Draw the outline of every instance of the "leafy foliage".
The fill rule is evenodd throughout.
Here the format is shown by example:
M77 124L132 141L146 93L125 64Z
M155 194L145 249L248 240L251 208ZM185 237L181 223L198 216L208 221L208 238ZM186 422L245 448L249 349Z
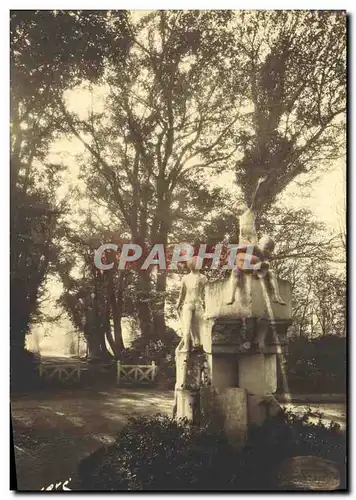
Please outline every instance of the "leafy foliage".
M160 334L149 338L142 336L134 340L131 347L124 352L122 358L122 363L133 364L149 364L154 360L158 368L158 382L173 387L175 378L175 351L180 339L176 332L172 329L167 327L164 335Z
M346 81L346 12L337 11L256 11L241 13L241 19L236 28L236 49L238 61L246 68L245 78L251 99L252 111L246 118L243 146L243 156L236 166L236 178L248 203L255 188L258 178L267 174L267 180L261 189L258 205L259 209L271 207L277 196L291 181L301 174L317 171L339 157L345 137Z
M346 442L345 437L336 424L327 429L320 421L316 424L309 423L310 411L301 418L287 412L266 421L263 425L252 430L246 448L241 452L237 452L229 446L223 433L208 427L200 428L189 426L183 421L175 421L166 416L159 415L149 418L132 418L119 434L115 442L106 448L102 448L83 460L79 465L77 483L73 485L73 489L90 491L149 490L166 490L170 491L191 490L260 490L276 489L277 485L273 482L275 470L284 458L299 455L313 455L335 460L344 478Z
M26 96L34 102L35 98L41 98L48 105L48 91L52 94L66 88L69 81L73 86L79 83L84 79L91 80L97 79L103 73L105 58L123 58L129 42L129 34L127 30L127 19L128 15L126 11L38 10L12 10L10 16L11 54L11 68L12 90L15 95L22 98Z
M226 106L224 90L217 85L215 79L221 71L221 58L211 55L217 49L221 52L231 35L224 27L231 17L231 13L218 11L201 13L162 11L145 15L138 20L130 22L131 43L125 59L108 59L104 79L106 90L103 109L99 112L92 108L84 119L70 109L64 95L60 105L65 130L80 140L90 154L90 161L83 164L82 176L93 200L106 206L111 219L118 214L122 223L123 232L140 245L160 243L166 246L169 241L189 237L196 228L197 218L205 220L207 215L222 199L221 190L209 187L204 170L211 167L220 172L229 167L228 160L237 149L230 125L238 119L231 116L231 107L234 103L237 110L240 96L231 94L230 105ZM166 275L150 275L150 271L139 274L138 285L140 296L137 307L142 333L150 335L152 329L164 334L165 328L164 314L166 283ZM220 148L219 139L224 136L229 142L229 147ZM213 59L217 67L208 66ZM200 161L202 156L207 159L207 164Z
M286 367L289 389L293 392L322 393L327 392L342 393L346 392L347 365L346 346L346 337L341 338L334 335L329 335L325 337L312 339L300 338L295 339L290 342L286 359Z
M12 353L12 360L10 382L11 393L32 391L40 386L40 382L38 368L39 359L35 354L25 349L20 349L12 348L11 355Z
M211 185L222 174L235 172L242 200L249 202L258 177L267 174L258 202L259 210L271 208L289 183L297 178L304 185L312 178L301 174L320 174L342 151L344 143L346 36L346 15L340 11L164 11L150 12L61 10L29 11L13 10L11 16L11 190L20 188L30 196L50 202L55 196L63 166L47 161L53 139L72 136L80 141L87 152L79 161L86 192L95 208L101 206L121 237L144 246L156 243L168 244L179 241L215 243L237 239L236 219L225 215L231 203L230 196L224 189ZM167 274L153 271L122 276L115 270L102 280L86 271L81 279L72 278L78 264L68 250L73 244L73 235L62 237L58 268L65 288L62 300L77 328L83 329L93 305L87 303L92 289L98 290L95 306L101 319L94 327L100 332L102 351L107 338L117 356L122 349L120 319L125 314L138 316L142 333L149 339L155 333L165 336L166 305L175 295L167 293ZM283 277L292 278L296 300L294 311L300 332L308 332L311 317L316 314L322 334L345 330L343 277L339 279L320 265L312 275L307 268L316 258L311 220L307 220L308 231L303 235L303 215L290 212L280 219L280 259L274 266ZM81 114L71 107L68 90L88 90L88 111ZM300 239L292 249L312 256L304 267L287 259L292 237L298 233ZM324 251L324 242L318 241L319 260L329 258ZM99 94L103 107L90 105ZM84 223L87 235L93 229L88 218ZM209 278L221 278L223 274L211 272ZM38 188L44 184L45 196Z
M10 283L11 304L10 308L11 328L11 345L13 349L13 354L24 348L25 336L28 332L30 322L39 312L39 304L46 275L54 265L57 258L57 249L54 244L60 212L51 203L45 193L38 192L28 193L18 187L11 192L11 210L12 221L11 242L11 260Z

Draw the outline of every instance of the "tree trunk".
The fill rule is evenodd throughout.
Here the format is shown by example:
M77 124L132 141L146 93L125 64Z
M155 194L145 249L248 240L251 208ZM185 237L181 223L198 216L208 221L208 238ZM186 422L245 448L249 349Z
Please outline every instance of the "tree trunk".
M162 270L157 272L156 295L156 302L154 310L154 316L153 320L154 330L155 335L163 338L165 331L166 327L165 320L165 296L167 280L167 274L166 270Z
M115 346L111 346L114 352L116 359L120 359L120 355L124 347L122 336L121 324L122 310L122 283L123 279L122 272L123 271L119 272L119 284L118 288L121 290L117 290L115 285L114 278L114 274L113 270L109 270L107 276L108 307L109 314L111 313L113 319L114 329L114 337L110 336L114 345ZM119 293L120 297L117 296ZM111 329L110 332L111 335Z
M138 270L138 292L137 305L138 317L142 336L148 337L152 336L152 318L150 305L151 299L151 290L150 275L148 270Z
M101 351L103 358L110 356L112 356L107 348L105 340L107 340L110 347L113 353L115 359L118 359L119 355L119 354L116 349L116 345L112 334L110 320L110 316L108 315L104 322L104 333Z
M110 297L111 308L113 320L114 328L114 338L116 349L117 356L119 360L120 353L121 353L124 348L124 343L123 343L121 323L122 313L122 309L119 305L115 293L112 293Z
M156 335L163 337L166 329L165 318L165 304L167 281L167 269L157 271L156 292L156 298L154 310L154 331ZM170 213L170 206L168 200L162 200L161 206L158 209L158 227L160 228L157 235L152 233L152 242L163 244L164 248L167 249L168 234L171 228L171 224L169 215Z

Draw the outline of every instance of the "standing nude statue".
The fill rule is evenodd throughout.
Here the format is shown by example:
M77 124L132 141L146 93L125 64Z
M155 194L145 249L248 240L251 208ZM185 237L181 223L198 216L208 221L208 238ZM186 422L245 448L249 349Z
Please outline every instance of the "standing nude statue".
M202 345L201 332L204 323L205 303L205 286L207 282L207 278L196 269L196 265L197 257L194 257L186 263L190 273L183 278L177 305L177 311L180 318L182 331L182 338L176 349L175 357L176 361L176 389L185 389L187 385L199 386L201 381L201 375L202 367L198 359L191 359L191 353L197 348ZM177 392L176 390L173 415L177 408Z
M198 347L202 344L201 339L201 327L204 319L205 307L205 286L207 282L207 278L196 269L196 264L197 258L193 258L186 263L190 273L183 278L177 305L177 310L181 321L182 333L182 339L176 350L184 352L189 352L193 348Z
M243 272L253 272L259 278L264 278L272 293L272 300L277 303L284 305L286 304L281 297L279 291L278 282L273 272L270 268L269 260L274 249L275 244L270 236L264 235L258 240L257 232L255 226L255 222L257 214L255 207L255 202L257 193L261 185L266 181L267 176L258 180L257 186L253 195L250 207L239 217L239 247L242 247L240 252L237 253L236 264L236 268L232 270L230 281L230 296L227 304L233 304L235 300L235 293L243 277ZM246 249L252 246L252 255L249 260L251 267L246 267ZM251 268L254 264L258 265L255 269Z

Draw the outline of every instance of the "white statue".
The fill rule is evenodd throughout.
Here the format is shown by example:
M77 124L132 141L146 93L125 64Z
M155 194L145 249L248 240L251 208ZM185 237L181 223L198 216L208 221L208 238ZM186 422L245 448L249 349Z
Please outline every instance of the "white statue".
M196 264L197 258L193 258L187 262L187 266L190 271L188 275L184 276L182 281L180 293L178 300L177 307L178 314L180 318L182 331L182 339L176 351L185 352L189 352L194 348L202 345L201 338L201 330L204 322L205 304L205 286L207 282L207 278L196 269Z
M250 244L257 245L258 241L258 238L255 226L257 212L255 208L255 202L257 193L261 185L266 181L267 177L259 179L254 193L252 197L251 205L239 218L239 244L241 245Z
M235 300L235 293L244 272L252 272L259 278L264 278L271 291L273 301L282 305L286 305L281 297L279 291L278 282L273 272L270 268L269 260L274 249L275 245L273 240L269 235L264 235L258 240L257 232L255 226L255 222L257 214L255 207L255 202L257 193L260 187L266 180L267 177L259 179L254 193L252 198L251 205L239 218L239 246L246 246L246 248L241 248L241 251L237 253L236 264L236 268L232 270L230 281L230 296L227 304L233 304ZM246 249L251 245L253 248L252 256L246 257ZM255 270L251 269L251 265L258 265ZM246 268L246 264L247 258L250 266Z

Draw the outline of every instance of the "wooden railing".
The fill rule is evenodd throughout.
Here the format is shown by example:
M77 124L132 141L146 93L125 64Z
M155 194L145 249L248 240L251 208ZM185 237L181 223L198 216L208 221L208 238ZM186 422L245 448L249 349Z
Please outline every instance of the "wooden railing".
M57 360L42 360L38 365L38 369L40 377L44 382L74 383L77 384L81 382L86 383L93 378L98 380L101 376L105 376L111 372L112 372L114 381L115 373L115 365L111 363L92 363L81 360L71 360L65 361Z
M79 361L67 362L59 362L47 361L38 363L38 369L40 377L43 381L49 382L72 383L77 384L81 382L82 376L85 372L95 373L99 376L110 371L115 367L111 364L105 365L97 365ZM149 365L125 365L118 361L117 364L117 372L116 376L117 384L126 383L138 384L153 383L156 378L158 368L154 361Z
M65 363L61 364L53 363L39 363L38 368L41 379L47 381L51 380L53 381L55 380L61 382L71 382L73 381L77 383L80 382L81 377L81 373L83 366L81 363L75 362L77 363Z
M141 383L154 382L157 374L158 368L154 361L152 361L151 365L123 365L119 360L117 363L117 383L118 385L123 382L130 383Z

